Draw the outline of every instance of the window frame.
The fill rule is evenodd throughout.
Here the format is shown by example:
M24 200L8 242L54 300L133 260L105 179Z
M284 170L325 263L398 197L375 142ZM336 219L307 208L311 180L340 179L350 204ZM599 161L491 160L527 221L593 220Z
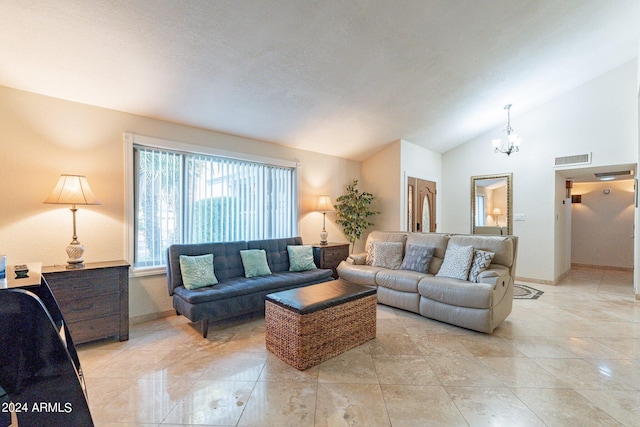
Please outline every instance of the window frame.
M486 226L486 198L484 194L477 194L476 197L476 222L477 226Z
M167 150L189 154L212 156L257 163L294 169L295 176L293 180L295 197L296 220L294 226L294 234L299 234L300 206L300 162L225 150L214 147L175 141L126 132L122 135L124 140L125 178L125 217L126 222L125 233L125 258L131 266L130 277L137 277L166 274L166 266L142 267L135 267L134 261L135 257L135 171L134 145L142 146L154 149Z

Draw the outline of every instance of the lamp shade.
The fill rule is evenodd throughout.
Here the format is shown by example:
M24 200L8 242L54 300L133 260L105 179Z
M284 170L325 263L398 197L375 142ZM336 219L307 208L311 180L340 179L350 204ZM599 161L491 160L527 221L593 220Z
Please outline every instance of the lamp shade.
M501 215L501 209L499 208L494 208L492 212L493 215Z
M99 205L101 204L91 189L85 176L63 174L60 177L54 189L44 202L48 204L86 205Z
M334 211L334 208L331 201L330 196L326 195L321 195L318 200L318 202L315 210L318 211L323 212L327 212Z

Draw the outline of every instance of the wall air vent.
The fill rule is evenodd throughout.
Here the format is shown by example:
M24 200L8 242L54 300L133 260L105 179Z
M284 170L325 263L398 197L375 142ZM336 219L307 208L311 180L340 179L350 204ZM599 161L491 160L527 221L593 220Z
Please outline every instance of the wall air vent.
M604 172L600 173L593 173L594 177L599 178L611 176L623 176L632 175L632 171L630 170L625 170L623 171Z
M591 164L591 153L586 153L588 154L583 154L575 155L560 157L556 157L554 161L554 167L572 166L577 165Z

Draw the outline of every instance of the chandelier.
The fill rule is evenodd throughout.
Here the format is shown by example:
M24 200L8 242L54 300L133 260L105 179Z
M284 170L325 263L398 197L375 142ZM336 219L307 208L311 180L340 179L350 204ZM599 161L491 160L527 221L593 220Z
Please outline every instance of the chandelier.
M494 153L503 153L509 155L513 152L518 152L520 145L521 141L520 137L516 134L510 124L510 110L513 104L507 104L504 108L507 112L508 119L507 124L505 131L507 136L506 140L500 139L494 139L492 142L494 149Z

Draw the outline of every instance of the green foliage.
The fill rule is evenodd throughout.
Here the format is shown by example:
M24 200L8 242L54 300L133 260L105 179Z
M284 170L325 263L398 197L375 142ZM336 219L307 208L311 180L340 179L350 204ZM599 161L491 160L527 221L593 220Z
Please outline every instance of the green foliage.
M194 201L193 206L192 227L190 231L188 241L192 243L215 242L225 241L225 230L233 223L231 219L239 215L236 200L231 197L215 197Z
M352 184L348 185L345 194L338 197L334 205L337 215L336 223L342 226L344 234L348 237L350 242L354 244L356 240L360 239L364 231L373 225L368 218L380 213L370 209L370 205L376 199L373 194L366 192L360 192L357 188L358 180L354 180Z

